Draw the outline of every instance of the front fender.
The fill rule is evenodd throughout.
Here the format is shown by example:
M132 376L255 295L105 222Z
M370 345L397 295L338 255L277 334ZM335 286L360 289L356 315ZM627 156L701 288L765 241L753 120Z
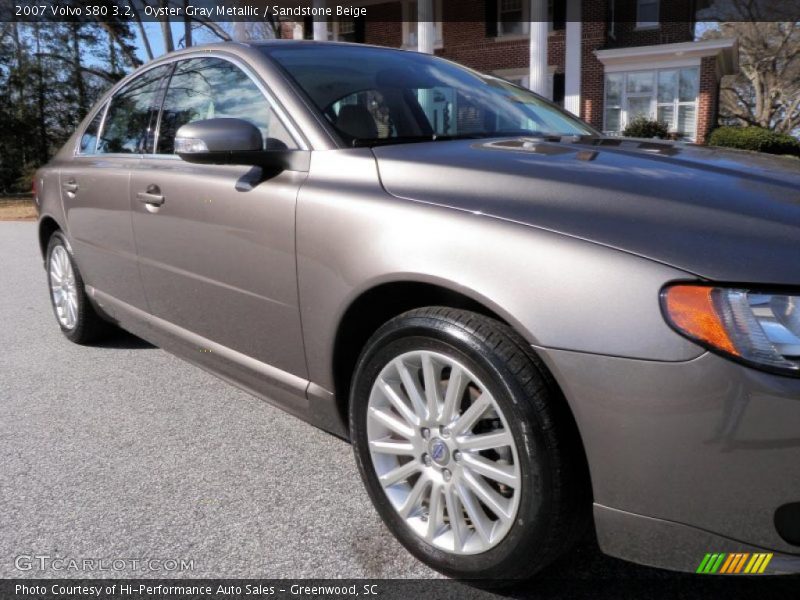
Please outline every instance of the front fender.
M698 357L704 350L675 333L664 323L659 306L659 291L669 280L692 278L686 272L615 249L560 234L483 215L389 196L380 186L372 156L362 150L313 153L311 174L299 194L297 221L297 251L301 309L310 380L333 390L331 361L338 323L350 304L363 293L377 285L393 281L417 281L439 285L471 297L507 320L529 343L544 347L649 360L683 361Z

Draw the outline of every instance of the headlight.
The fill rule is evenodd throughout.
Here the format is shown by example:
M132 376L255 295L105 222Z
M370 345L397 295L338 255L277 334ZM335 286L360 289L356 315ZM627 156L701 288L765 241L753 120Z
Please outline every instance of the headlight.
M712 350L756 367L790 375L800 376L800 294L769 293L745 288L731 288L689 284L678 284L664 288L661 299L663 311L668 322L675 330L692 340Z

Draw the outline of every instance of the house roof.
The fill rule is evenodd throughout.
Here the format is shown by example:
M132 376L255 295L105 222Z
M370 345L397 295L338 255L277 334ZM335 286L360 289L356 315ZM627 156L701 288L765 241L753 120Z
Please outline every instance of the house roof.
M698 41L607 49L594 51L597 57L604 66L650 64L669 61L717 56L721 69L721 75L735 74L738 70L738 45L735 38L724 38Z

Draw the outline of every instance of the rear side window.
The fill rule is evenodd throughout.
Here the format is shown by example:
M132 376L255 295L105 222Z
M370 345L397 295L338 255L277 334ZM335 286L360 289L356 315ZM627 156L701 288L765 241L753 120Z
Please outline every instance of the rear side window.
M85 155L91 155L96 153L99 132L105 110L105 105L92 120L88 127L84 131L81 137L78 148L78 154Z
M151 153L154 144L156 123L161 95L163 79L171 67L164 65L150 70L135 79L114 95L111 101L97 148L97 153Z
M174 141L177 130L184 125L195 121L216 118L236 118L249 121L259 128L264 139L264 147L277 149L296 148L296 144L272 109L268 101L254 82L237 66L225 60L214 58L200 58L180 61L170 81L163 106L156 153L171 155L174 151Z

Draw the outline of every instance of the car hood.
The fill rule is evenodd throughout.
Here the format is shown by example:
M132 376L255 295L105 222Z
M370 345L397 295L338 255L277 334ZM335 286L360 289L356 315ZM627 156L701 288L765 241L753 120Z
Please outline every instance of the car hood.
M683 144L608 138L547 140L533 138L444 141L374 147L382 184L390 195L480 213L570 235L650 258L710 279L732 282L800 285L800 160Z

